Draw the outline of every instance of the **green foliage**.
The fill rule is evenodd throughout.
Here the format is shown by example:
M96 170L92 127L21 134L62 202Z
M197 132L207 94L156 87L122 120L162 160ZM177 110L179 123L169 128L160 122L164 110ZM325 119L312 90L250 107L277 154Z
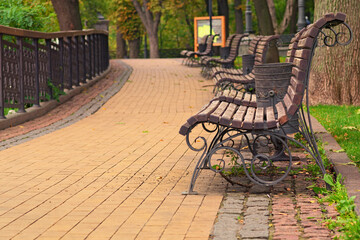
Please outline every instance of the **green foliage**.
M61 95L66 95L66 94L62 89L61 91L60 86L56 86L50 81L52 80L48 80L47 83L47 84L49 88L52 93L52 99L54 99L58 102L60 102L60 99L59 99ZM47 100L51 100L51 97L47 92L45 96Z
M316 106L312 106L310 109L311 113L325 128L329 132L330 132L339 144L346 152L350 159L360 166L360 145L358 144L360 141L360 107L356 106L339 106L321 105Z
M114 0L112 3L112 8L113 14L112 12L111 18L116 22L118 29L121 33L125 40L134 40L139 38L144 34L144 29L140 18L135 8L130 0Z
M98 21L98 17L97 14L100 13L106 18L108 16L109 8L109 0L79 0L80 12L83 25L86 28L93 28L94 24Z
M335 204L335 207L339 214L339 216L335 219L329 219L325 220L325 221L329 229L338 229L342 233L339 239L344 239L348 240L353 239L360 239L360 218L356 215L355 210L355 206L354 202L355 196L349 198L345 186L342 184L343 180L341 174L336 177L336 181L334 181L333 176L325 173L324 180L328 185L330 185L332 190L330 191L325 188L318 187L315 184L309 187L313 189L315 193L324 195L326 196L318 200L321 203L327 202L331 204Z
M56 18L55 13L50 13L48 8L46 8L46 4L40 4L43 2L39 0L30 2L23 0L0 0L0 24L7 26L31 30L36 30L40 31L49 30L50 28L46 23L54 21L51 19Z

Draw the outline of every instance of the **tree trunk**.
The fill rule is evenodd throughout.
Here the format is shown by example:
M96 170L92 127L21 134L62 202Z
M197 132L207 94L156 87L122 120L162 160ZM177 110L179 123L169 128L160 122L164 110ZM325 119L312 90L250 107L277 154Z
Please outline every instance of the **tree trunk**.
M127 54L126 46L126 42L123 38L123 36L120 32L118 28L117 30L116 41L117 45L116 50L116 58L126 58Z
M297 15L298 11L298 0L295 0L294 2L293 9L293 13L290 19L289 28L289 32L292 33L296 33L297 31L297 26L298 14Z
M241 34L244 33L243 15L243 13L241 7L241 0L235 0L234 3L235 16L236 32L237 34Z
M157 32L155 33L148 34L148 35L150 51L150 58L159 58L160 56L159 52L158 37Z
M253 0L256 13L258 21L258 24L260 35L274 35L274 28L273 26L271 17L267 3L267 0ZM271 63L275 62L279 62L279 57L278 50L275 44L271 44L268 50L266 57L266 62Z
M77 0L51 0L55 11L57 15L57 17L61 31L76 30L82 30L82 26L79 8L79 1Z
M143 5L142 7L138 1L139 0L132 0L132 2L136 10L139 15L142 22L145 27L147 33L149 37L150 47L150 58L160 58L159 51L158 32L158 28L160 23L161 15L161 11L155 12L157 13L152 12L149 6L148 0L144 0L142 1ZM161 1L159 0L158 4L161 6Z
M352 29L354 35L351 44L345 46L341 46L329 48L318 48L313 60L311 76L309 84L309 92L311 96L311 104L333 104L360 105L360 46L360 14L359 16L360 6L358 0L343 0L331 1L315 0L315 21L326 13L333 12L342 12L347 14L346 22Z
M225 16L225 34L226 38L228 37L229 33L229 13L228 0L217 0L218 6L218 15L221 16Z
M274 4L274 0L267 0L268 8L269 6L269 11L274 29L275 34L282 34L286 29L288 27L295 12L295 4L297 4L297 1L295 0L287 0L287 2L283 18L281 23L279 24L277 23L275 6Z
M139 39L130 40L128 41L129 49L129 57L132 58L137 58L139 57L140 47L140 42L141 38L137 38Z

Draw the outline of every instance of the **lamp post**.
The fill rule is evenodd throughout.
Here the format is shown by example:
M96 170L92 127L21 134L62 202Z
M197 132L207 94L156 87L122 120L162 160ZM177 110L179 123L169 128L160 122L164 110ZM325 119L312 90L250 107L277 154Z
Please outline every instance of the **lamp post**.
M304 0L298 0L298 18L297 27L297 31L299 31L306 26L305 15L305 4Z
M252 14L250 2L251 1L247 0L246 4L245 19L246 24L245 33L253 33L252 24Z

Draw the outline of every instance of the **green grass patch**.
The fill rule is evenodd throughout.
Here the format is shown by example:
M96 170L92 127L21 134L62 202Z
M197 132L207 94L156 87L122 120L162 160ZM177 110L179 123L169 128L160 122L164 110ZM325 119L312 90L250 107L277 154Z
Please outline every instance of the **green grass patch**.
M325 128L336 140L339 144L345 151L350 159L357 164L358 168L360 165L360 107L356 106L342 106L320 105L310 107L311 113Z

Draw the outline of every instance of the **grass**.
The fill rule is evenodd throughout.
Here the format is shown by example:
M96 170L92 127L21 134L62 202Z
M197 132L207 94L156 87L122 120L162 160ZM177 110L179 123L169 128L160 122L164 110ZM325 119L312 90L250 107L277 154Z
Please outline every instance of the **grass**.
M311 113L325 128L336 140L352 161L355 162L358 167L360 167L360 107L356 106L343 106L321 105L317 105L310 108Z

